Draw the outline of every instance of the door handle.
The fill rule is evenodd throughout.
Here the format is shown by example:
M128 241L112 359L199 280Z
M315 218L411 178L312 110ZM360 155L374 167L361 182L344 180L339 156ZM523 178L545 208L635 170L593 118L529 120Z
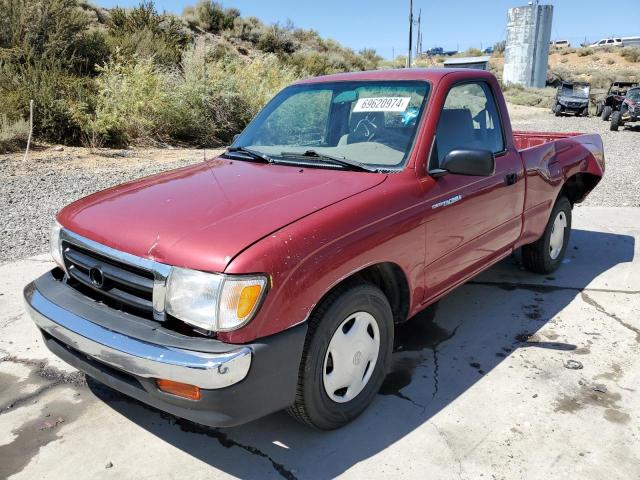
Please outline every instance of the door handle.
M516 183L518 179L518 177L516 173L510 173L506 175L505 174L504 181L507 186L508 186L512 185Z

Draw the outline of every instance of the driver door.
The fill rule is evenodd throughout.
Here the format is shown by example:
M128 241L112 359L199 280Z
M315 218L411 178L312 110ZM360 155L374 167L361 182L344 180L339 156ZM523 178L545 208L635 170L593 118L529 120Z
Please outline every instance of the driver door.
M425 301L433 298L505 254L519 237L522 223L521 217L524 199L524 181L520 157L514 147L507 144L499 112L490 85L481 81L454 84L449 90L443 108L440 114L430 161L430 170L438 167L449 152L460 149L492 151L495 158L495 170L493 175L483 176L448 174L435 179L435 185L428 189L426 221Z

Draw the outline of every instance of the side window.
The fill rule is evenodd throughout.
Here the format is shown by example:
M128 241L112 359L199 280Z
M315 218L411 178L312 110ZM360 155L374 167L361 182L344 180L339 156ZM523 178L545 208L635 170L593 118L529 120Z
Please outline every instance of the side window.
M500 120L495 102L489 86L482 82L477 83L466 83L452 87L447 95L445 103L439 119L431 162L431 168L437 168L448 153L457 149L473 149L488 150L494 153L498 153L504 151L504 140Z

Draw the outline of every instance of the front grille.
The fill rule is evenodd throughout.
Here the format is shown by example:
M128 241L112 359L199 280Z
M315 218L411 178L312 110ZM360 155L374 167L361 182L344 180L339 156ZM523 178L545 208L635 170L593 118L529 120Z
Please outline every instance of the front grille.
M89 249L84 248L64 240L62 244L65 264L69 277L76 282L69 282L70 286L74 286L79 290L97 300L104 301L121 309L134 312L148 318L153 318L153 299L154 277L153 272L107 257Z

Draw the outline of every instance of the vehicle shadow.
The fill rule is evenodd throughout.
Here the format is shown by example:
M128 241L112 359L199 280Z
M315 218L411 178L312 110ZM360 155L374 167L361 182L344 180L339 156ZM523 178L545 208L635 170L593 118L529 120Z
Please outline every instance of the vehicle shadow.
M281 412L240 427L224 429L206 428L155 410L92 381L89 385L93 392L115 410L171 445L228 474L242 478L332 478L385 449L425 424L469 389L490 387L475 385L508 357L525 348L539 348L570 358L580 345L555 341L555 336L536 333L568 305L585 287L602 274L634 259L635 239L630 236L574 229L565 264L552 276L538 276L525 272L518 263L517 255L510 257L452 293L406 323L397 327L393 367L376 400L362 416L338 431L320 432L302 426Z

